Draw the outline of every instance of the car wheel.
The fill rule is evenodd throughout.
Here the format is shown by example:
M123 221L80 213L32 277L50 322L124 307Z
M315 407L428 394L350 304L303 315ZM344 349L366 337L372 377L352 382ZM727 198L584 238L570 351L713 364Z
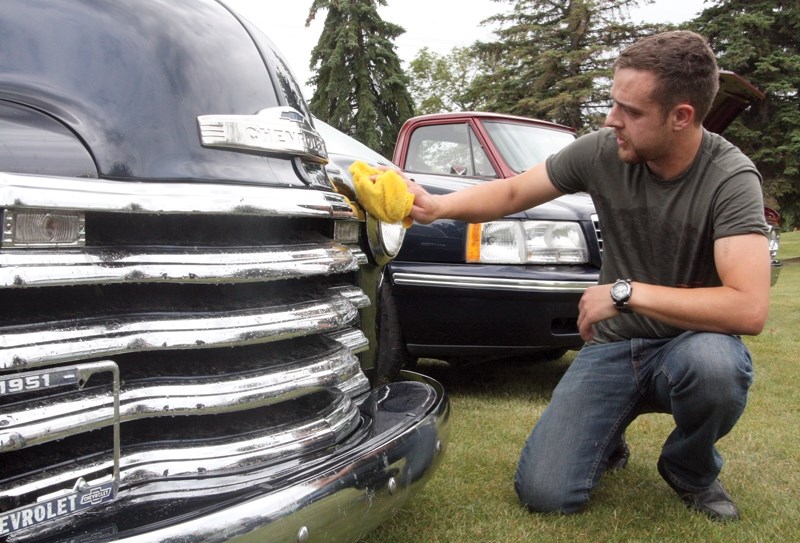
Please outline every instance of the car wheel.
M377 375L378 384L384 384L394 379L402 368L412 368L416 360L409 355L400 325L398 312L391 282L386 279L380 289L380 304Z

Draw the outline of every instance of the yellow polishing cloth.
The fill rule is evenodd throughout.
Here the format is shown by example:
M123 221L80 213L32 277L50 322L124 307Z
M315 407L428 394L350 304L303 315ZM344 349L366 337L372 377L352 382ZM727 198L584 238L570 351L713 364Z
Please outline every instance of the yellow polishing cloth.
M359 202L369 214L385 222L394 223L402 221L404 228L408 228L414 223L410 216L414 195L409 192L405 182L399 174L392 170L380 170L360 161L355 161L349 169L353 176L357 198ZM377 176L374 182L369 177L373 175Z

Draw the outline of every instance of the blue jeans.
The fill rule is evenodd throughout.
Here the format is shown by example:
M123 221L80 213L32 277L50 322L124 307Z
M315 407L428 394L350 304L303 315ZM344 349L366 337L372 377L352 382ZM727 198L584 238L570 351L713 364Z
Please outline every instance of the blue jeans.
M663 445L660 461L673 485L689 491L703 490L715 481L724 463L714 444L730 431L743 412L752 378L752 361L747 349L738 337L712 333L687 332L672 339L636 339L616 343L584 346L554 390L551 401L532 431L523 449L515 478L515 487L522 504L533 511L571 513L579 511L587 502L592 491L608 464L608 458L617 446L627 426L640 414L648 412L671 413L676 426Z

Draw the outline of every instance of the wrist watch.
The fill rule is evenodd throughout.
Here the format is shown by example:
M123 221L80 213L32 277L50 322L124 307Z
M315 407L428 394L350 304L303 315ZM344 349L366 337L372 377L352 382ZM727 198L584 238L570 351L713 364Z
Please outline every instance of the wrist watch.
M632 294L632 288L631 279L618 279L612 286L610 292L611 297L617 310L622 313L630 313L632 312L628 305L629 300Z

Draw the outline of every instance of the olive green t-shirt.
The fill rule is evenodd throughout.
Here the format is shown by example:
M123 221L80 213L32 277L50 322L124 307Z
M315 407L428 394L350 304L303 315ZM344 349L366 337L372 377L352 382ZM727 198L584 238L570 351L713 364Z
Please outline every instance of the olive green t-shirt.
M627 164L619 159L615 134L612 129L603 129L577 139L573 144L547 159L547 172L555 187L564 193L587 192L592 196L599 219L603 244L603 263L600 275L600 284L610 283L621 277L656 285L691 288L722 285L714 263L714 241L720 238L753 233L767 234L760 176L752 162L737 148L718 135L704 130L701 147L689 169L676 178L666 181L654 176L645 164ZM633 338L669 338L684 331L632 312L596 324L594 342L602 343Z

